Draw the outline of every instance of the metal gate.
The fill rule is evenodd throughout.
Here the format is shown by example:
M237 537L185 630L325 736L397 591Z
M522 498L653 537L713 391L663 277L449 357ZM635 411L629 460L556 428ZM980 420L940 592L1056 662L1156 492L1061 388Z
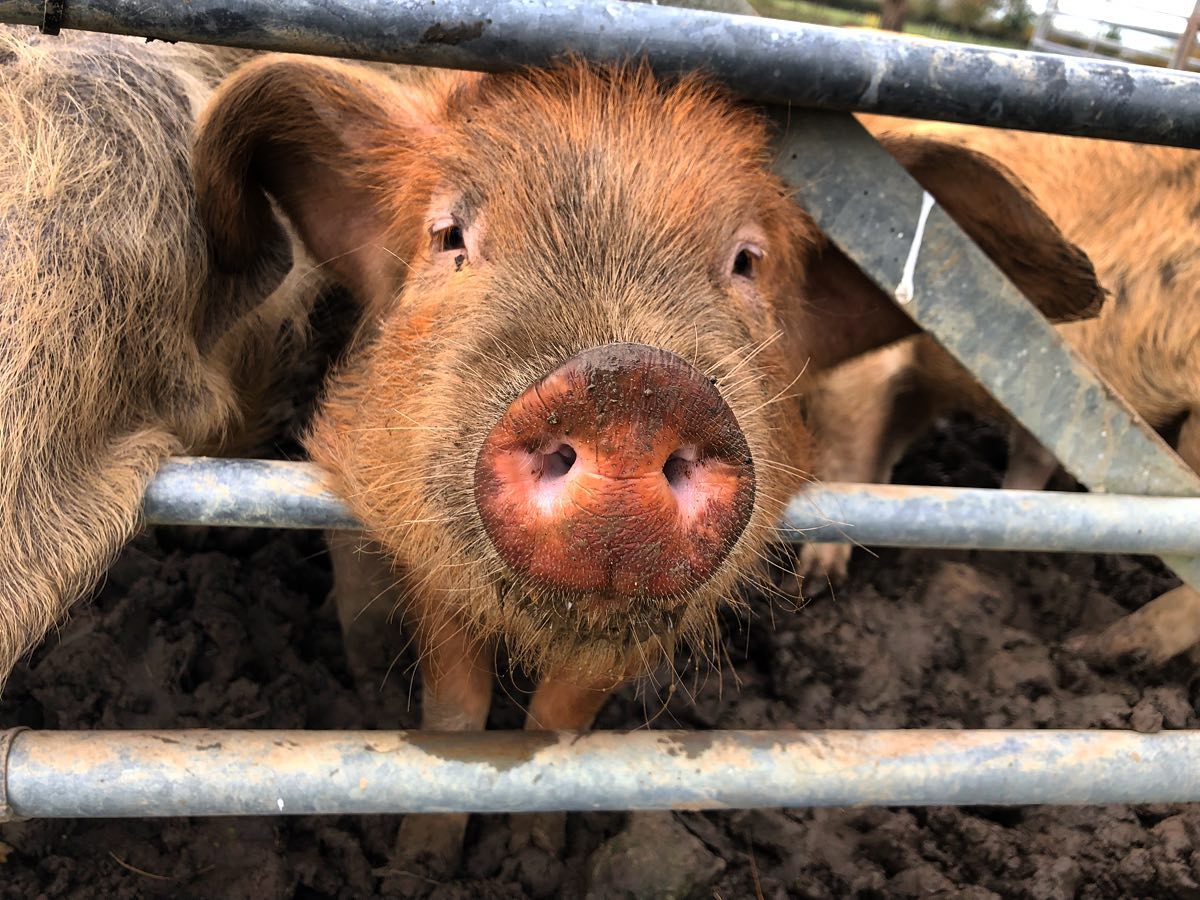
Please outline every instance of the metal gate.
M892 545L1156 553L1189 585L1200 589L1200 480L1090 369L910 176L846 112L862 111L1200 148L1200 78L1187 73L973 46L914 42L892 36L632 3L559 0L192 0L186 4L136 0L0 0L0 21L225 45L490 71L547 64L568 51L598 63L642 54L662 73L702 67L748 98L772 105L785 128L778 149L780 172L829 238L962 364L1094 494L1086 495L828 485L795 497L781 526L784 534ZM1200 732L1141 735L1117 731L642 732L631 734L202 731L53 733L16 730L0 733L0 817L27 817L706 808L758 806L1160 802L1200 800ZM193 459L170 462L150 487L144 509L147 522L335 529L355 525L310 465ZM947 298L973 296L968 307Z

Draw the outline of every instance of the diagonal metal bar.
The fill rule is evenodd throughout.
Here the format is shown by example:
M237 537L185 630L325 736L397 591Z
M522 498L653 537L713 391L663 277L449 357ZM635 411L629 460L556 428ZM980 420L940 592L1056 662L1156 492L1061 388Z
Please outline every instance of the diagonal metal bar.
M1087 364L938 205L928 206L928 194L853 117L841 113L775 110L781 134L777 147L779 172L796 190L796 197L831 240L875 282L908 315L976 376L983 386L1079 480L1093 490L1133 494L1200 496L1200 479ZM1200 557L1162 557L1189 586L1200 587Z
M611 0L117 0L70 0L65 7L62 27L153 38L487 71L546 65L570 52L599 63L644 55L662 73L703 68L749 99L830 109L851 110L1200 147L1200 77L1192 73L1115 62L952 43L912 40L889 34ZM0 0L0 22L38 26L43 22L45 0Z

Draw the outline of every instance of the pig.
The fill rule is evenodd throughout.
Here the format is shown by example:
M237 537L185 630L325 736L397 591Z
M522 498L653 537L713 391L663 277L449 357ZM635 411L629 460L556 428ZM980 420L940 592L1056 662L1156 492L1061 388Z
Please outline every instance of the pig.
M346 63L269 57L248 64L222 85L201 117L193 160L199 207L217 269L232 277L256 277L285 244L278 209L312 255L360 303L363 321L345 362L329 383L305 446L365 528L331 540L337 606L351 646L379 637L398 649L396 614L420 653L423 728L474 731L486 727L498 646L539 678L527 712L527 728L586 730L612 690L688 645L703 648L713 640L717 611L761 558L786 499L804 484L815 459L800 405L818 372L913 332L912 323L825 238L771 170L770 130L762 113L697 75L660 80L638 62L600 67L577 62L501 76L432 71L405 81ZM900 138L886 146L1048 314L1063 320L1094 312L1103 296L1087 256L1065 239L1020 183L986 157L938 140ZM398 843L405 869L448 870L461 846L465 816L406 817ZM527 838L551 850L561 843L561 820L540 819Z
M294 269L288 256L262 257L258 271L233 276L213 268L197 208L189 161L195 116L220 78L250 56L244 52L84 34L41 37L33 28L0 28L0 687L18 659L95 583L120 548L137 530L143 490L165 456L181 453L241 453L254 446L269 427L271 386L288 371L292 350L302 342L305 314L322 290L319 277Z
M1016 173L1067 236L1088 253L1112 298L1095 318L1058 325L1059 333L1149 424L1170 438L1183 462L1200 474L1200 317L1195 308L1195 283L1200 267L1200 153L1192 150L871 117L862 118L878 136L934 137L988 155ZM821 445L818 475L829 480L884 483L904 450L941 415L958 409L1008 424L1011 435L1010 461L1002 487L1040 491L1059 464L989 396L972 376L927 335L918 335L849 362L828 373L809 397L809 421ZM1075 648L1108 662L1130 655L1158 664L1200 641L1200 596L1185 586L1092 638L1075 641ZM844 580L852 548L844 544L810 544L802 548L799 569L819 584ZM1153 216L1146 215L1146 203L1154 202Z

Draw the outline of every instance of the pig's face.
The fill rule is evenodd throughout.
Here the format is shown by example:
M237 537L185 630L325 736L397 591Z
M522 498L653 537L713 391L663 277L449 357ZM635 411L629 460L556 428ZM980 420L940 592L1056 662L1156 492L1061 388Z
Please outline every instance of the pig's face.
M757 560L786 498L801 485L810 457L796 401L810 360L827 364L906 333L904 317L825 243L770 170L766 131L757 115L691 78L666 86L639 69L596 70L579 65L517 76L435 76L414 87L337 64L267 60L227 85L202 126L196 162L201 203L222 266L251 268L274 220L257 183L280 202L313 252L362 298L368 314L359 346L331 388L308 448L333 474L353 510L397 562L397 575L423 603L451 609L479 635L502 634L517 657L538 667L601 672L636 668L679 639L697 639L710 632L716 608ZM1035 234L1049 258L1071 258L1051 236ZM1009 235L1003 240L1030 270L1028 249Z
M384 301L378 335L335 386L311 445L316 457L341 474L358 512L416 585L440 593L479 629L500 631L533 663L621 666L633 645L699 635L758 553L804 465L790 384L799 368L781 353L779 308L799 293L795 243L805 224L780 182L768 173L765 132L758 120L693 81L665 89L643 73L604 78L582 67L547 74L486 80L464 87L414 149L382 161L381 184L394 183L395 245L407 247L394 300ZM423 184L385 167L407 167L411 151L423 161Z

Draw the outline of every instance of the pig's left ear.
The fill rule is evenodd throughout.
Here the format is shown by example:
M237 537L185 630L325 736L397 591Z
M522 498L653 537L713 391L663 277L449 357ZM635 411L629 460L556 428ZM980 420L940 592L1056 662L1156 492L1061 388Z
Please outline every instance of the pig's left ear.
M384 240L392 221L381 190L367 163L384 151L399 160L416 131L428 127L434 113L425 94L410 90L375 70L332 61L269 55L238 70L219 88L200 120L193 155L199 212L207 232L215 268L240 277L268 268L286 239L276 219L272 199L292 223L314 259L364 302L368 303L393 290L395 270L401 264Z
M1086 254L1067 239L1040 207L1030 192L1012 172L988 156L952 143L922 137L883 135L878 139L938 203L1049 320L1059 323L1097 315L1106 295ZM810 331L821 335L820 345L810 349L813 364L821 369L915 333L918 327L843 254L823 237L806 267L805 316Z

